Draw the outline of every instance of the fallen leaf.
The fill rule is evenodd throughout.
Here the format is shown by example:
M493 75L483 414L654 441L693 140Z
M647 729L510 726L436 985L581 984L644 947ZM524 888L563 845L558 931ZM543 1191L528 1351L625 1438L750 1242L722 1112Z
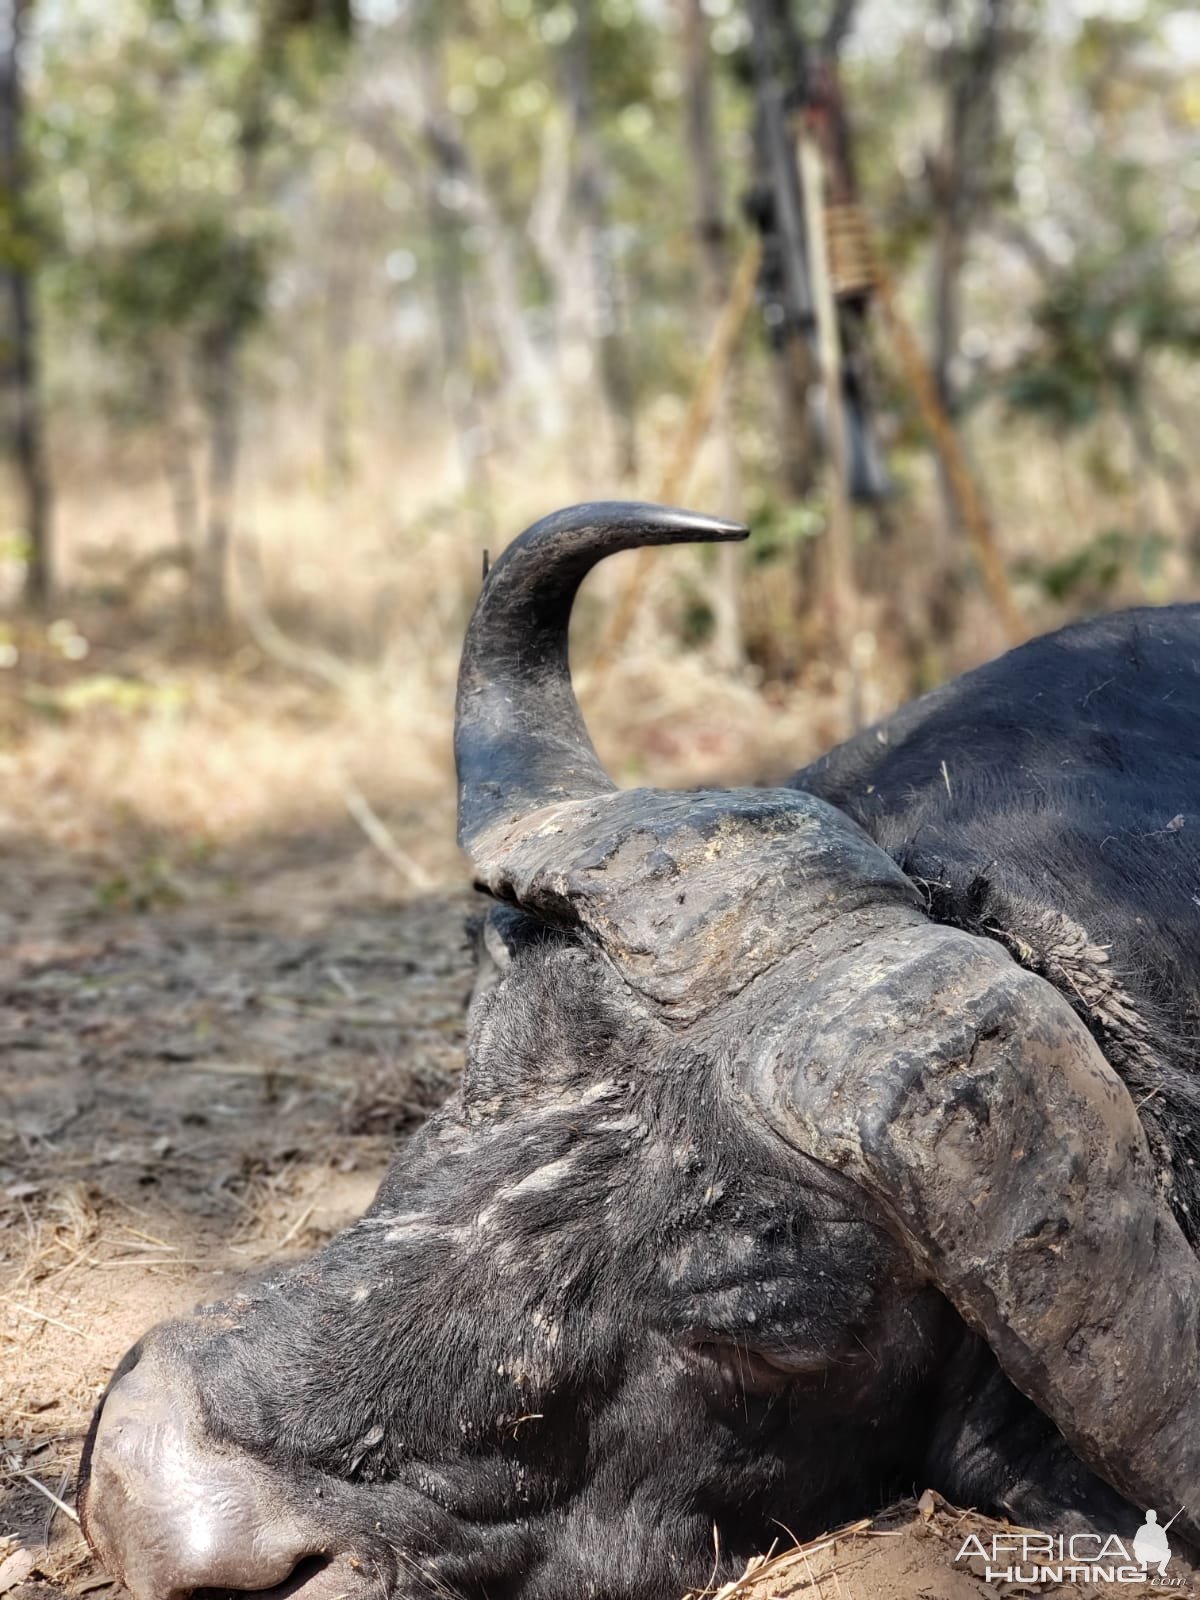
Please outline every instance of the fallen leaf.
M6 1594L23 1582L32 1574L35 1564L34 1554L27 1549L19 1548L0 1563L0 1595Z

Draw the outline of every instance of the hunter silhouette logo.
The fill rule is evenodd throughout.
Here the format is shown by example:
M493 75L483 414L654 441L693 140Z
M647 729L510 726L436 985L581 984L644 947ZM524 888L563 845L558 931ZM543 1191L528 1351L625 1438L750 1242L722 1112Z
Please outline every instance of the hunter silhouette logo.
M1171 1553L1166 1535L1167 1529L1158 1525L1156 1512L1152 1509L1146 1512L1146 1519L1135 1536L1133 1548L1136 1559L1145 1569L1155 1565L1160 1577L1165 1576Z
M955 1562L970 1562L972 1571L989 1583L1042 1585L1048 1583L1096 1584L1101 1582L1140 1585L1153 1581L1156 1593L1166 1586L1184 1591L1187 1579L1168 1576L1167 1569L1172 1557L1167 1532L1183 1507L1164 1525L1159 1525L1156 1510L1148 1510L1130 1545L1118 1536L1089 1533L1054 1535L1013 1530L995 1534L985 1543L976 1535L967 1536L955 1558Z

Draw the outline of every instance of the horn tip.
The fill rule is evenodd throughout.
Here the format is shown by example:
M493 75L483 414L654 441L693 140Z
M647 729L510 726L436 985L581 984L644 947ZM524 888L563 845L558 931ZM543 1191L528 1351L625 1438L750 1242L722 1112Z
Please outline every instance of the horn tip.
M672 505L649 502L613 502L591 508L597 519L616 525L641 524L660 534L668 533L680 541L723 542L744 541L750 537L750 528L735 519L711 515Z

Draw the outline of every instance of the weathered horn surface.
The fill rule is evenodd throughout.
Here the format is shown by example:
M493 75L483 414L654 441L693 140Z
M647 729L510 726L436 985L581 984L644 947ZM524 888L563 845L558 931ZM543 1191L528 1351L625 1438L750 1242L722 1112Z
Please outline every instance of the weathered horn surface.
M594 751L571 687L567 638L571 606L582 579L603 556L636 546L746 537L740 525L652 504L612 502L571 507L534 525L509 546L489 574L469 625L460 669L455 735L459 783L459 837L471 854L479 884L498 897L592 934L630 982L672 1022L687 1026L740 990L755 974L804 942L815 949L821 926L865 906L913 906L918 898L911 883L858 826L826 803L793 790L616 791Z
M816 797L792 790L653 791L642 788L553 805L478 837L479 880L495 895L592 934L629 984L675 1025L689 1025L727 1001L767 968L796 950L814 962L864 914L886 927L897 914L923 922L916 887L855 823Z
M762 1114L791 1145L842 1171L873 1196L960 1314L987 1340L1007 1374L1055 1423L1083 1461L1136 1505L1176 1513L1181 1536L1200 1543L1200 1266L1170 1210L1130 1095L1070 1006L1048 983L1018 967L997 943L928 923L878 933L815 968L786 960L746 991L735 1008L743 1020L743 1084Z
M572 605L582 580L605 556L633 548L686 542L742 540L749 534L743 525L680 509L638 502L598 502L565 508L530 527L508 546L487 575L468 627L460 665L455 726L455 752L459 781L459 840L479 864L478 839L486 829L552 802L610 792L614 787L596 755L573 694L568 665L568 629Z

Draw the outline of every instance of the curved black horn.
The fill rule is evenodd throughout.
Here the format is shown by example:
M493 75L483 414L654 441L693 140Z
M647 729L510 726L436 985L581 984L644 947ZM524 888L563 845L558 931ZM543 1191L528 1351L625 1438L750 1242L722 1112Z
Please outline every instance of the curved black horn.
M741 540L749 533L743 525L679 509L638 502L597 502L566 508L532 525L506 549L489 573L467 629L458 681L455 733L459 841L468 851L488 828L557 801L590 797L615 788L595 753L573 693L568 665L568 627L573 601L584 576L605 556L632 548L685 542Z
M842 1172L875 1198L965 1321L985 1338L1009 1378L1053 1421L1080 1459L1138 1507L1172 1505L1181 1535L1200 1542L1200 1263L1177 1221L1128 1089L1065 998L1048 981L1020 967L993 940L917 920L895 919L891 931L852 943L805 978L784 962L745 995L749 1091L769 1121L796 1149Z

